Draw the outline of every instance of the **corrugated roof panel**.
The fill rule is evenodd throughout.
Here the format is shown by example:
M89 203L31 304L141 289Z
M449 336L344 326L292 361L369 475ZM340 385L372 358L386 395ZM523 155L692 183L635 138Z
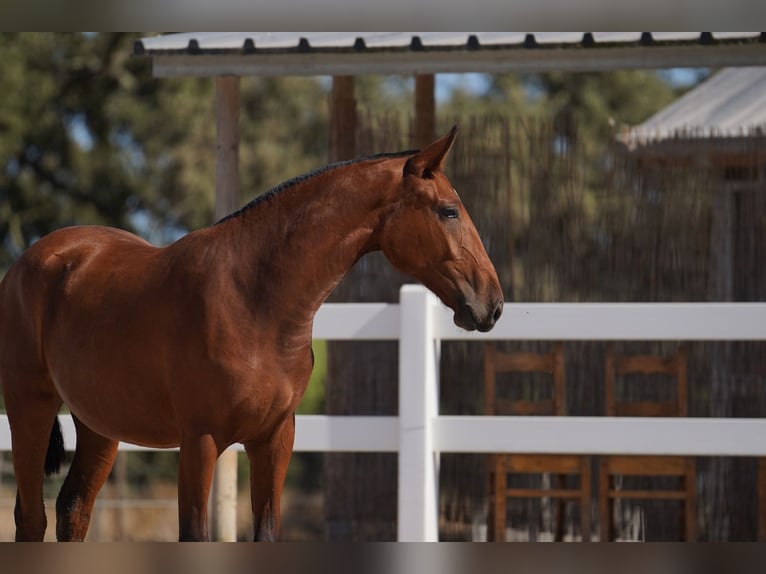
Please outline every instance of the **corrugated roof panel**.
M643 32L593 32L593 38L598 43L629 43L640 42Z
M288 49L294 49L298 47L301 38L305 34L290 32L261 32L248 35L253 41L256 50L261 49L269 50Z
M481 32L474 34L478 41L479 45L483 46L506 45L516 45L523 44L528 33L520 32Z
M352 32L328 32L324 33L313 33L309 36L305 34L300 34L305 37L311 48L319 49L330 48L338 49L341 48L346 48L350 49L354 47L357 39L364 35L364 33Z
M533 35L536 42L540 44L574 44L582 42L585 33L581 32L532 32Z
M729 39L736 39L741 38L743 39L759 37L761 34L761 32L711 32L712 36L716 39L722 40Z
M237 50L242 49L244 40L243 35L236 33L207 33L205 34L198 34L193 38L197 43L199 50Z
M412 39L417 33L408 32L404 33L398 32L374 32L365 34L361 36L364 41L367 48L406 48L412 44Z
M472 33L468 32L423 32L418 35L423 46L430 47L440 46L447 47L462 47L466 46Z
M663 42L668 41L695 41L699 40L701 36L701 32L652 32L652 37L655 41L659 41Z

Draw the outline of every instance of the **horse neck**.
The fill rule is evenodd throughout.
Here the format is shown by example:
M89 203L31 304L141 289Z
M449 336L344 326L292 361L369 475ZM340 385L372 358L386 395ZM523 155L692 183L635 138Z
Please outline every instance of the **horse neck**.
M383 168L376 163L368 166L357 164L335 168L293 185L215 226L234 257L231 271L254 305L271 317L276 307L281 321L288 323L300 332L301 339L309 336L315 313L354 263L365 253L378 249L376 232L392 199L395 172Z

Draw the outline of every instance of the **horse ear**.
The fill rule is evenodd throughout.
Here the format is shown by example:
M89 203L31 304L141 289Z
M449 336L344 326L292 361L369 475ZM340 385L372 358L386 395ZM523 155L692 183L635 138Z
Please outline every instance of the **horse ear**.
M403 175L414 175L417 177L426 177L431 173L437 170L441 169L444 159L451 147L457 132L457 125L454 125L448 134L433 142L423 149L419 151L408 160L405 165Z

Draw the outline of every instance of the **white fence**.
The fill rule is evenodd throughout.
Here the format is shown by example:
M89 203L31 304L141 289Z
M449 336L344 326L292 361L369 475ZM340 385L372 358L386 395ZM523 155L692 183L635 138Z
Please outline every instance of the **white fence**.
M399 417L360 417L298 416L296 422L295 451L399 452L398 506L398 540L403 541L437 541L439 452L486 452L617 454L685 454L703 456L766 456L766 419L582 417L512 417L440 416L438 412L438 369L441 340L748 340L766 340L766 303L608 304L507 304L502 318L491 333L467 333L452 325L452 313L422 286L409 285L402 288L400 304L325 304L317 314L313 332L317 340L399 340ZM10 450L10 439L6 419L0 419L0 450ZM75 434L70 419L62 418L66 448L73 448ZM140 447L121 443L121 450L136 450Z

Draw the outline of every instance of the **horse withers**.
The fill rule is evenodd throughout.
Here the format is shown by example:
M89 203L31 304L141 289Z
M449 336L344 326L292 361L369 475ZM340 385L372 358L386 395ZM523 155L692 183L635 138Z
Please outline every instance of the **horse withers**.
M16 540L42 540L47 526L42 494L44 475L56 470L64 456L57 414L63 403L71 411L77 434L75 454L56 502L57 540L84 540L94 502L114 463L119 440L149 447L180 447L178 474L179 540L207 540L207 497L216 459L231 444L242 443L249 459L252 513L256 541L277 539L280 529L280 499L294 438L294 414L312 371L311 337L314 314L348 270L365 253L381 249L393 266L421 281L454 311L454 322L463 329L489 331L502 313L503 297L498 278L467 211L441 167L455 136L456 129L421 150L382 154L334 164L283 183L212 226L191 233L161 249L125 231L100 226L65 227L39 240L10 268L0 285L0 375L12 437L13 461L18 489L15 510Z

